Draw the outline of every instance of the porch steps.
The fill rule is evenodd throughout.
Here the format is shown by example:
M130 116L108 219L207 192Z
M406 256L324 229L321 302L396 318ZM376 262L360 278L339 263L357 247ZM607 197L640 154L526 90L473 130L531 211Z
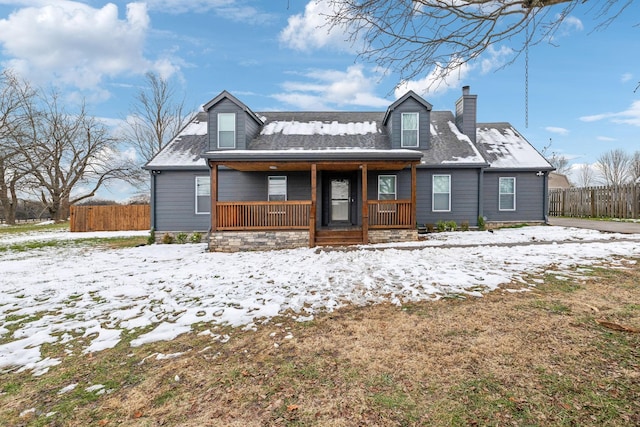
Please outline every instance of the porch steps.
M315 236L315 244L318 246L341 246L363 244L362 235L362 230L358 229L349 229L345 230L335 229L330 230L317 230Z

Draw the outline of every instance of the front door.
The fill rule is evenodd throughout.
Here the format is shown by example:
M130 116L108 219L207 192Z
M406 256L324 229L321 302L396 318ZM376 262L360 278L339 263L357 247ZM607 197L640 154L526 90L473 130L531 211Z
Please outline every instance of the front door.
M350 223L351 201L351 180L347 178L332 178L330 181L330 223L337 225Z

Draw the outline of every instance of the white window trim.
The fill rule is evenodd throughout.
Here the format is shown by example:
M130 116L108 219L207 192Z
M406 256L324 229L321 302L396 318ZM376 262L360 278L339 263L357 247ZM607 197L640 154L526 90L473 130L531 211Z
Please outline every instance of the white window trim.
M393 193L394 197L393 200L397 200L397 176L395 175L379 175L378 178L378 200L382 200L380 197L381 194L380 189L381 178L393 177L394 179L394 186Z
M451 175L438 174L432 176L432 212L451 212L451 189L452 185ZM444 210L435 209L435 194L436 196L435 187L435 177L448 177L448 185L449 183L448 192L448 209ZM436 193L439 194L446 194L444 193Z
M210 180L210 176L196 176L195 179L195 200L194 202L195 206L194 207L196 216L197 215L209 215L210 213L211 207ZM202 179L208 179L209 181L209 186L208 184L209 192L209 202L207 205L207 211L199 211L198 197L198 181ZM199 196L202 197L206 197L204 196Z
M420 146L419 129L419 123L420 117L419 113L415 112L407 112L401 114L401 148L417 148ZM404 115L416 115L416 145L406 145L404 141L404 130L405 132L404 123Z
M384 200L379 196L381 195L380 188L381 178L388 177L394 177L394 186L393 193L394 197L392 200L397 200L397 175L378 175L378 200ZM379 204L379 212L384 213L396 213L396 204ZM383 199L386 200L390 200L392 199Z
M516 177L499 177L498 190L498 205L499 211L516 211ZM501 195L503 195L504 194L512 194L513 196L513 208L506 209L502 208L501 203ZM501 190L501 186L500 184L503 179L508 179L513 180L513 193L502 193Z
M267 200L270 201L271 194L270 191L270 182L272 178L284 178L284 201L288 201L288 183L287 176L285 175L270 175L272 176L268 176L267 185Z
M219 149L235 149L237 144L236 137L236 128L237 124L236 119L236 113L218 113L217 116L217 145ZM233 132L233 146L227 147L222 147L220 144L220 120L221 116L226 116L229 115L233 116L234 127Z

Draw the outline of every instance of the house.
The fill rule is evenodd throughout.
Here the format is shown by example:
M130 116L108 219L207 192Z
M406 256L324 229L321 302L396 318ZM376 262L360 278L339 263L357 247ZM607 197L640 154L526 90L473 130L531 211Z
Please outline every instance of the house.
M211 251L283 248L336 244L353 244L413 240L417 238L416 225L452 221L477 226L480 217L488 223L544 222L546 218L548 174L553 168L510 123L477 123L477 97L465 86L453 112L433 110L431 104L411 90L381 112L255 112L226 90L204 105L203 110L161 151L145 167L151 174L152 226L157 236L196 231L207 234Z
M555 172L550 172L548 179L548 190L561 189L567 189L572 187L566 175Z

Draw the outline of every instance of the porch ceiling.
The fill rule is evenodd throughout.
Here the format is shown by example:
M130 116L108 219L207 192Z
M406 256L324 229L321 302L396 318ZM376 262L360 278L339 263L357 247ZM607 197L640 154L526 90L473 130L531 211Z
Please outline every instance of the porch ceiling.
M219 161L210 161L210 165L217 164L217 165L244 172L261 171L310 171L313 163L315 164L318 171L324 170L339 171L350 171L360 169L363 165L367 165L368 170L381 170L386 171L397 170L401 170L413 164L418 164L420 161L394 160L385 161L383 160L377 160L373 161L320 161L316 162L308 161Z

